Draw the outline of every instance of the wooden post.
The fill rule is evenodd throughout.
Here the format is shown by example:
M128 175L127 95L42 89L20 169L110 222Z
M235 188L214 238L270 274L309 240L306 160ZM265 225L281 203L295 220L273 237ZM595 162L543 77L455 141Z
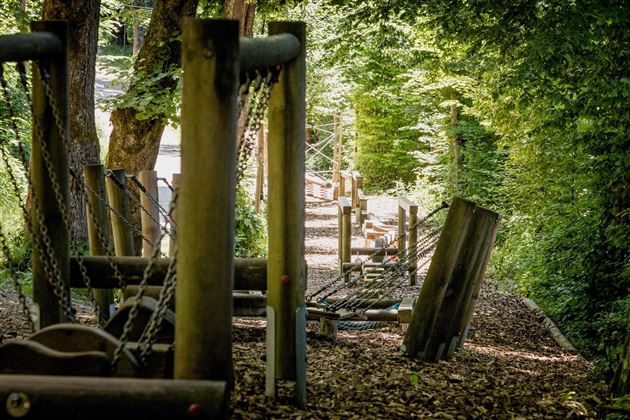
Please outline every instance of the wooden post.
M143 241L142 253L144 257L150 257L156 248L160 248L161 244L159 243L160 235L160 225L153 220L159 221L160 215L158 208L147 194L148 194L156 201L158 200L157 171L144 170L139 172L139 182L143 185L147 192L140 191L140 200L141 204L147 211L140 211L141 217L142 233L151 243Z
M68 153L65 149L62 135L55 124L52 109L48 102L36 63L33 67L32 84L33 118L33 131L41 129L40 135L34 135L32 140L31 173L33 188L33 195L36 199L45 225L52 243L52 248L63 286L69 297L70 291L68 284L69 260L69 233L54 193L51 178L46 169L42 154L42 146L40 139L44 141L53 164L54 175L60 187L61 198L68 208L69 183L68 178ZM50 76L49 83L57 105L64 132L68 134L68 25L66 21L39 21L32 23L32 32L51 32L61 40L62 47L60 53L46 60L46 68ZM33 300L39 307L39 326L43 327L53 324L67 321L47 274L45 272L42 257L35 247L33 251ZM33 205L31 211L34 231L39 233L42 227L36 215L36 209Z
M88 188L86 192L87 204L87 226L90 255L95 256L100 256L107 255L108 249L108 244L102 241L97 232L99 228L104 239L109 241L109 226L108 211L104 201L100 200L98 196L106 200L105 182L104 170L103 165L88 165L84 166L83 171L85 183ZM109 316L109 306L114 303L113 289L93 289L93 293L98 309L100 321L104 322L108 320Z
M275 378L296 380L297 371L296 348L296 310L304 305L304 294L306 287L306 268L304 263L305 171L305 24L301 22L274 22L269 25L269 34L292 33L300 42L300 52L297 57L285 64L279 76L279 82L274 86L269 103L268 148L269 171L268 186L268 303L275 311Z
M338 200L339 249L339 269L341 274L343 274L343 264L351 262L351 205L348 199L341 195Z
M473 289L487 260L489 253L490 246L496 236L498 221L500 217L497 213L476 206L473 213L472 219L463 244L461 248L451 281L448 285L434 328L425 351L425 359L437 361L442 358L450 357L459 343L465 317L468 310Z
M174 256L177 239L177 230L175 225L171 225L171 235L169 239L169 256ZM179 188L180 180L180 173L172 173L171 185L176 192ZM177 221L177 205L171 213L171 220L176 223ZM176 237L173 240L173 234Z
M417 253L418 231L416 224L418 219L418 206L414 204L409 206L408 235L408 242L409 240L408 251L409 259L408 263L409 285L413 286L417 284L417 264L418 258Z
M421 360L425 360L425 349L432 332L448 285L451 281L458 261L458 256L467 233L473 212L475 208L475 204L464 199L454 198L450 208L433 256L427 275L413 311L411 323L404 339L402 348L405 353Z
M481 266L477 275L473 282L472 293L467 297L462 306L463 312L457 314L456 322L453 323L453 328L450 333L454 336L456 330L460 339L458 345L463 346L465 340L467 335L467 330L473 315L474 309L481 289L487 266L494 248L495 243L500 221L500 215L499 215L483 208L483 219L491 219L486 224L485 234L483 238L484 253L480 260Z
M397 241L398 243L398 258L402 260L406 257L406 244L407 222L407 213L403 205L401 205L401 199L399 199L398 210L398 237Z
M181 167L181 176L179 189L177 246L178 250L176 299L178 303L175 330L174 378L179 379L211 379L233 381L232 352L232 295L234 271L233 241L236 176L236 143L239 37L238 21L191 19L183 20L182 66L183 70Z
M338 117L337 115L333 115L333 162L332 173L333 195L333 199L336 200L339 196L340 171L341 163L341 150L342 128L342 117Z
M255 203L255 211L258 213L260 210L260 204L263 197L263 194L265 178L264 176L265 172L264 168L265 162L265 132L264 125L262 125L258 133L258 143L256 155L257 164L256 171Z
M135 251L132 228L116 214L110 210L110 216L115 252L116 256L131 256L135 255ZM121 189L111 177L106 177L105 182L109 206L123 217L130 222L131 220L129 204L129 200L125 190ZM126 174L124 169L112 169L111 172L121 185L126 185Z

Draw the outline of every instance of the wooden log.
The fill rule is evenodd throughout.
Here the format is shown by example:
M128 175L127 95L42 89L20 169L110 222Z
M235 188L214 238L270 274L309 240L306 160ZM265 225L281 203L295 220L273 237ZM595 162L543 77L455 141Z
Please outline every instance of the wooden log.
M118 339L104 330L83 325L63 323L49 326L40 330L28 338L29 341L33 341L43 345L52 350L67 353L78 353L96 351L105 353L108 357L110 361L121 342ZM123 349L120 360L118 362L115 376L122 377L137 377L140 373L140 367L138 362L132 352L127 349ZM48 373L64 375L84 375L84 373L42 372L38 372L41 374ZM106 373L109 377L109 368Z
M339 231L339 258L340 270L343 270L343 265L350 262L351 240L351 211L352 209L350 201L344 196L338 198L338 221Z
M116 256L131 256L135 255L135 251L132 227L127 224L120 216L122 216L126 221L131 222L130 210L128 197L124 189L120 188L114 180L109 177L105 177L105 182L110 209L110 216L115 252ZM126 174L124 169L111 169L112 176L116 178L119 184L126 185ZM114 213L115 210L118 214Z
M181 166L178 206L178 248L176 301L187 303L179 306L176 321L175 359L174 376L179 379L216 379L233 383L232 348L232 296L234 272L234 218L236 175L236 138L238 79L238 21L184 19L183 25L182 64L183 72Z
M463 332L462 328L463 318L467 312L474 285L481 271L488 253L488 248L496 234L496 226L500 217L497 213L476 206L473 212L469 228L458 256L456 265L451 280L448 285L430 338L425 349L425 359L435 361L444 358L449 358L455 349ZM437 353L441 345L444 350L443 354Z
M410 323L412 318L412 314L415 301L414 297L407 297L402 300L398 309L398 322L403 323Z
M254 258L234 258L234 290L266 290L267 284L267 260ZM118 283L106 257L83 257L83 262L91 279L93 287L102 288L118 288ZM149 260L141 257L114 257L113 260L128 285L136 285L140 283ZM155 262L154 269L148 279L148 284L154 286L162 286L171 258L160 258ZM71 257L70 262L70 285L74 288L86 288L81 278L77 257Z
M65 54L66 48L65 39L63 40L55 33L51 32L40 32L22 33L0 36L0 62L13 62L32 61L54 59L58 59L60 55ZM47 29L40 29L40 31L44 31Z
M491 231L491 239L487 248L487 253L483 260L483 264L473 287L472 294L467 305L467 309L464 316L460 318L460 322L457 328L460 332L460 336L459 347L463 346L465 339L466 341L469 326L481 289L481 288L487 267L489 261L493 250L499 225L499 219L496 220L493 233Z
M323 317L319 318L319 335L332 340L335 340L337 336L337 320Z
M21 340L13 340L0 345L0 378L5 374L47 375L102 376L108 376L110 369L110 358L103 352L94 350L82 352L63 352L55 350L35 341ZM0 388L4 385L0 381Z
M160 249L159 237L160 239L160 228L159 221L160 215L158 207L153 202L158 200L157 171L147 170L139 171L139 180L147 192L140 191L140 203L147 211L140 211L141 219L142 232L149 242L143 240L142 255L145 257L150 257L156 248Z
M399 249L391 247L386 248L375 246L377 247L355 247L351 248L350 255L370 255L379 256L396 255Z
M69 233L54 193L52 175L55 177L63 203L67 207L69 191L68 168L68 151L65 150L64 141L55 123L52 109L48 102L39 72L33 67L32 83L33 119L33 131L42 130L38 135L33 135L31 161L32 194L37 204L31 207L31 215L34 231L40 233L42 228L36 214L38 207L52 243L52 252L59 270L61 286L69 298L68 275ZM68 57L68 24L64 21L41 21L32 23L32 32L49 32L59 40L61 44L56 55L48 60L46 68L50 75L49 84L56 102L64 132L68 133L68 73L67 69ZM51 278L46 274L45 265L38 250L34 246L33 253L33 300L39 307L39 326L44 327L55 323L67 321L68 315L63 313L62 306L54 291ZM42 140L52 160L53 175L47 171L42 151ZM50 39L50 35L45 36Z
M165 378L173 379L174 353L174 344L154 343L151 347L151 352L147 355L146 364L142 368L141 377L146 378ZM129 342L125 344L125 350L135 354L139 354L139 344L136 342ZM122 376L118 374L119 366L115 376Z
M468 229L475 204L469 201L458 198L454 198L450 208L433 256L422 288L413 311L411 323L405 335L401 349L410 356L423 360L426 346L434 327L438 312L443 300L446 289L452 278L459 253Z
M0 406L0 417L49 418L77 419L120 418L185 419L194 416L201 418L227 418L229 394L225 382L211 381L151 379L67 377L30 375L0 375L0 400L8 402Z
M299 39L294 35L290 33L281 33L277 34L270 34L269 36L261 38L241 37L239 41L240 45L239 57L241 70L250 70L271 68L291 61L298 57L302 50L302 45Z
M175 252L177 231L176 226L172 224L171 227L171 234L169 238L169 256L174 256ZM172 175L171 184L174 190L178 190L181 176L179 173L173 173ZM171 219L176 225L177 219L177 206L171 212Z
M416 224L418 220L418 206L414 204L409 206L408 215L408 252L409 258L408 265L409 285L414 287L417 283L417 273L416 275L418 255L417 254L418 230Z
M275 311L274 335L275 345L275 379L297 379L296 338L296 310L304 305L304 294L306 287L306 269L304 261L304 227L305 213L304 190L305 156L305 24L301 22L272 22L269 26L269 34L291 33L300 41L300 53L291 61L285 64L278 81L271 93L268 110L269 120L268 143L269 174L268 183L268 303Z
M99 197L106 200L106 196L103 165L97 165L85 165L83 168L84 180L87 187L86 196L87 200L86 207L86 213L89 251L91 256L100 256L107 255L108 251L108 244L100 239L109 240L109 221L107 208L104 201L99 199ZM99 321L102 323L106 322L109 317L109 308L114 302L114 294L113 289L101 289L93 288L93 294L98 310ZM100 228L100 236L97 234Z

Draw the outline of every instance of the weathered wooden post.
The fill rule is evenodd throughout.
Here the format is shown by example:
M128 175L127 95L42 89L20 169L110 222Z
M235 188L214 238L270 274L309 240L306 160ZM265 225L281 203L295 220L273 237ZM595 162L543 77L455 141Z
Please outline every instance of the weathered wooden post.
M33 194L39 204L31 209L34 230L39 233L42 227L36 215L36 206L40 211L52 242L51 246L59 271L60 279L69 299L70 291L68 283L69 263L69 233L63 219L63 215L55 196L51 177L47 170L42 153L41 141L45 142L46 149L50 155L52 166L61 197L67 207L69 191L68 173L68 151L65 150L63 138L55 123L52 109L47 100L43 84L36 63L33 67L32 84L33 118L33 131L40 130L39 135L33 135L31 161L31 172L33 187ZM47 32L55 35L56 52L45 57L26 57L22 59L45 59L47 72L50 76L48 81L57 104L59 115L64 133L68 133L68 25L66 21L40 21L31 23L32 32ZM36 247L33 251L33 300L39 307L39 326L43 327L68 320L54 291L51 281L44 268L42 257Z
M172 223L176 223L170 225L171 234L169 238L169 256L174 256L177 239L177 229L175 225L177 222L177 206L174 207L170 215ZM173 188L173 193L179 189L180 179L180 173L172 173L171 185Z
M236 142L239 35L238 21L215 21L191 18L183 20L182 66L183 70L181 176L179 189L177 247L178 251L177 272L178 279L176 292L177 312L175 331L174 378L179 379L218 379L233 383L232 352L232 294L234 271L233 243L236 172ZM201 188L199 180L204 180Z
M407 241L407 212L402 201L405 198L400 198L398 204L398 236L397 240L398 252L398 257L401 261L406 257L407 253L406 247Z
M95 256L100 256L107 255L109 245L102 240L109 240L109 226L108 211L103 200L106 196L103 165L97 165L88 165L84 166L83 171L85 183L88 188L86 192L87 204L87 222L88 240L90 255ZM100 321L105 322L109 317L109 311L110 305L114 303L113 289L94 289L93 293L99 313ZM101 235L97 234L100 228Z
M456 265L450 282L447 287L432 333L425 350L425 359L435 361L452 355L460 341L466 314L467 314L473 289L478 280L486 264L496 233L500 216L496 213L480 207L475 207L471 221L457 259Z
M417 272L416 274L418 257L417 253L418 231L417 223L418 219L418 205L410 203L408 207L408 239L409 243L408 248L408 263L409 285L413 286L417 284Z
M268 186L268 305L274 310L274 360L269 360L269 351L267 363L272 363L275 368L274 377L280 379L296 380L299 384L306 381L300 376L305 374L305 361L296 357L305 350L305 333L296 329L306 321L298 318L297 311L304 307L304 294L306 287L306 278L304 258L305 180L305 24L301 22L274 22L269 25L269 34L289 33L294 35L300 43L299 54L284 64L277 83L272 90L269 103L268 150L269 171ZM305 396L301 396L299 388L296 393L299 403L305 403Z
M340 274L344 274L344 263L351 263L351 205L348 199L341 195L338 199L338 218L339 246L338 250L339 260L339 266Z
M475 204L464 199L454 198L451 205L440 237L421 291L414 307L411 323L405 335L402 348L404 352L413 357L424 360L426 346L431 335L448 285L451 281L458 261L458 257L469 227Z
M485 209L484 209L483 217L491 220L486 222L487 227L485 227L482 245L485 249L485 253L481 259L481 267L476 278L472 284L472 294L467 299L462 308L463 312L457 314L457 318L453 324L453 328L450 335L454 336L456 331L460 338L458 345L462 347L467 337L468 330L482 285L488 263L490 259L495 243L500 221L500 215Z
M151 242L143 241L143 248L142 253L144 257L150 257L153 253L155 248L160 248L160 230L159 219L160 215L158 206L153 202L158 200L157 171L147 170L139 171L139 180L147 192L140 191L140 203L147 211L140 211L141 217L141 223L143 236Z
M117 184L126 185L126 174L124 169L111 169L111 176L116 178L117 182L109 177L105 177L105 184L110 208L110 216L115 252L116 256L131 256L135 255L133 232L132 227L128 224L131 220L129 202L128 197L124 189L120 188Z

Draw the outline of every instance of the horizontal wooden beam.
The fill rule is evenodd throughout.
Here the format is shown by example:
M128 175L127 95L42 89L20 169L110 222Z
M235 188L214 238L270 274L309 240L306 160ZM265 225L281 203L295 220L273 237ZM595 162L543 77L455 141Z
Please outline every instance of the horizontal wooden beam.
M227 418L229 393L226 388L226 382L219 381L96 377L92 378L86 377L26 375L0 375L0 418L61 418L68 419L125 418L184 419L191 417L206 418Z
M31 33L22 33L0 36L0 62L16 62L46 59L61 54L62 48L62 42L58 36L49 32L33 32Z
M235 269L234 290L267 290L267 259L243 258L235 258ZM108 257L98 256L80 257L91 281L91 287L105 289L119 287L118 282L114 277L114 273L109 263ZM141 257L111 257L123 277L127 285L136 285L140 283L148 263L149 259ZM148 280L149 285L158 286L162 285L171 259L167 258L158 259ZM79 262L77 257L72 257L70 261L70 288L85 288L86 286L81 275Z
M372 255L376 256L391 255L395 255L399 252L398 248L394 248L370 247L352 247L351 250L351 255Z
M263 70L280 65L292 60L297 57L301 50L300 42L294 35L287 33L272 35L261 38L240 37L240 48L239 55L241 71L245 71L257 69Z

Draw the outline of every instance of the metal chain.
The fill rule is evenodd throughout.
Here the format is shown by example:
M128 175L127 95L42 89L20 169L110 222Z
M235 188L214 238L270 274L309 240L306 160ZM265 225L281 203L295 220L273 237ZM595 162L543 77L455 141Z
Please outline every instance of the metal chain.
M135 300L133 305L129 312L128 317L124 325L122 334L119 338L120 342L114 353L111 363L112 372L115 372L123 350L128 341L129 334L133 328L135 320L139 311L139 306L148 284L148 280L160 255L159 247L155 247L153 253L148 262L147 266L144 271L142 279L138 286L138 291L134 298ZM178 195L178 190L176 189L171 200L169 214L172 214L175 208ZM159 242L163 239L165 235L164 230L160 234Z
M127 175L127 179L130 179L138 188L149 200L159 211L169 223L172 226L177 224L170 218L168 211L160 204L158 198L154 197L134 174L129 174L131 175ZM151 218L154 223L159 224L149 213L147 213Z
M246 123L239 142L236 184L238 186L244 175L247 166L248 160L255 146L257 136L261 126L263 118L269 102L272 87L274 83L274 73L269 70L264 78L259 74L257 81L254 85L250 87L249 101L250 107L247 117Z
M105 176L113 181L116 186L124 192L127 197L132 199L135 204L139 206L139 208L147 214L153 222L161 226L159 222L150 214L146 208L142 206L139 199L131 192L127 189L125 184L121 182L113 173L111 170L105 170ZM150 239L145 236L141 230L137 228L135 224L130 220L126 218L121 214L108 205L112 212L117 215L126 226L133 230L136 235L142 238L142 240L155 247L155 245ZM164 233L169 234L168 229L166 229Z

